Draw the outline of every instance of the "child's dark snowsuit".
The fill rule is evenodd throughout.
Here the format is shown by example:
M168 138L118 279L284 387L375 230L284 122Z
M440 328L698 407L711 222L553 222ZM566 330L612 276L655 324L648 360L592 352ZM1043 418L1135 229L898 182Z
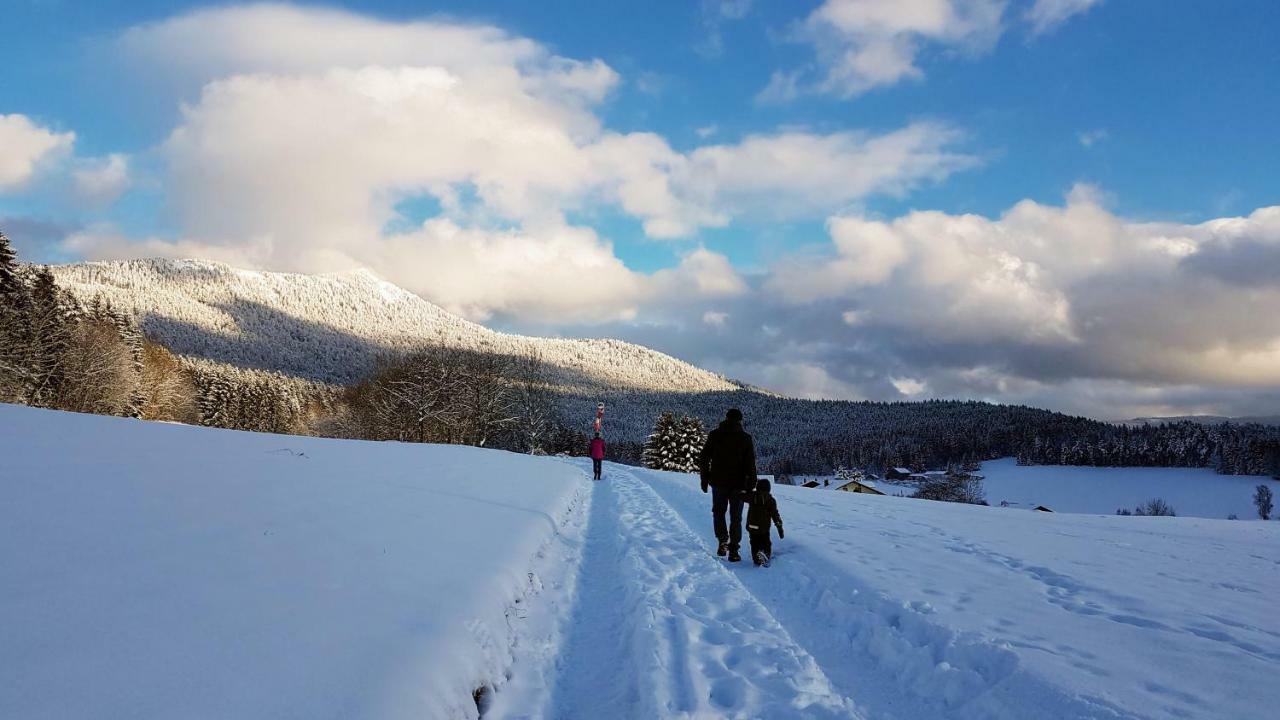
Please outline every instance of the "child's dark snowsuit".
M783 526L775 498L770 494L770 483L766 480L759 480L756 491L747 498L750 505L747 515L746 522L750 542L751 556L756 565L767 564L772 554L770 531L770 523L776 523L780 539L784 537ZM764 556L762 561L760 553Z

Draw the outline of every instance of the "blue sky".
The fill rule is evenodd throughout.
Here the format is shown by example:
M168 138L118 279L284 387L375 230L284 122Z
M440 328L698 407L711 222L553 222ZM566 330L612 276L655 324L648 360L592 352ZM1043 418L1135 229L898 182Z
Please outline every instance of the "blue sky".
M1132 412L1268 410L1280 378L1252 366L1280 348L1269 328L1241 328L1216 338L1154 335L1121 352L1091 348L1096 327L1121 327L1117 307L1083 311L1100 288L1143 285L1208 293L1192 267L1237 267L1241 252L1271 258L1273 221L1256 215L1279 195L1280 5L1262 0L1205 3L1128 0L829 0L822 2L358 2L275 6L282 14L233 3L10 0L0 24L6 40L0 116L21 117L32 167L0 181L0 220L28 259L39 261L199 252L246 265L311 272L360 263L456 311L510 329L627 336L756 382L807 395L896 399L917 393L1057 404L1101 417ZM532 114L501 133L554 118L571 152L422 172L449 144L402 166L343 171L382 149L372 146L329 158L332 138L313 149L351 187L293 193L306 175L282 175L263 187L283 197L267 208L258 197L234 198L254 168L237 143L299 106L293 103L258 121L242 114L258 104L208 92L236 77L255 76L265 94L289 77L298 98L314 99L323 83L417 83L405 77L334 80L334 69L442 67L469 98L502 103L494 68L424 49L440 30L491 31L474 46L519 54L505 69L521 76L514 97L537 100ZM943 315L972 303L974 318L952 318L951 328L992 315L985 298L993 283L1005 283L1026 316L998 319L973 342L941 337L937 326L893 309L935 290ZM561 298L504 269L535 250L540 257L565 252L586 276L607 265L575 298ZM318 203L369 214L342 234L304 243L295 215ZM1004 262L1001 278L965 285L922 270L926 258L959 248L974 267ZM357 33L386 36L347 53L324 53L282 40L289 28L312 22L330 43ZM447 289L411 270L447 259L496 287ZM1267 292L1181 310L1194 316L1244 301L1255 311L1279 309ZM566 65L593 70L589 86L546 86ZM1186 356L1134 363L1145 349L1181 344ZM905 138L902 154L868 156L877 138ZM582 168L570 181L530 166L539 160ZM483 178L514 169L531 177L496 189ZM435 121L417 105L394 109L419 127ZM1083 271L1070 258L1095 251L1104 270ZM324 124L323 111L299 112L298 128ZM708 328L735 336L735 343L707 341ZM236 221L217 217L224 192ZM934 248L931 231L960 239ZM1089 246L1088 232L1110 237L1105 247ZM1218 218L1250 218L1225 231ZM746 347L783 347L758 358ZM964 225L968 213L988 222L981 228ZM1158 254L1132 258L1131 244ZM795 289L824 274L811 293ZM404 38L404 51L382 51Z

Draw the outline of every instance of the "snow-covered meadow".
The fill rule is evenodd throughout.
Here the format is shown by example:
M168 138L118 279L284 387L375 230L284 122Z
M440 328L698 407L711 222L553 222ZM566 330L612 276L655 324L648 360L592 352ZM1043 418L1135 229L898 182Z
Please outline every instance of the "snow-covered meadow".
M0 718L130 717L533 718L1265 718L1280 704L1280 634L1274 609L1280 592L1280 523L1039 513L784 487L775 490L787 530L770 569L727 564L713 555L708 504L694 477L607 464L603 482L589 482L586 460L531 457L472 448L326 440L244 433L0 406Z
M529 574L564 518L584 498L581 472L556 461L462 447L324 440L190 427L0 405L0 718L63 720L75 718L436 718L475 715L474 690L500 682L509 666L512 612L538 589Z
M1251 498L1258 484L1269 484L1275 495L1280 496L1280 482L1261 476L1220 475L1209 468L1106 468L1067 466L1019 466L1012 457L983 463L981 471L988 501L993 506L1007 500L1011 507L1032 508L1042 504L1057 512L1100 514L1111 514L1121 508L1132 510L1136 505L1158 497L1168 501L1180 516L1224 519L1233 514L1241 520L1259 519Z

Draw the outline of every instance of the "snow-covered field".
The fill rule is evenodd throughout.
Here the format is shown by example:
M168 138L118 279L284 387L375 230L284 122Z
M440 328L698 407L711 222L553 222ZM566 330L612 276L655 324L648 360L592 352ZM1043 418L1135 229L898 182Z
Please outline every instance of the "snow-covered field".
M509 666L511 619L522 598L537 589L528 575L560 523L585 497L581 472L558 461L455 446L418 446L275 436L0 406L0 718L66 720L97 718L419 718L474 716L473 690L500 681Z
M776 493L787 530L770 569L727 564L713 556L708 501L691 477L606 464L605 481L590 483L581 460L542 459L468 448L346 442L248 434L0 407L0 718L304 717L309 718L525 718L1265 718L1280 704L1280 634L1274 609L1280 592L1280 523L1047 514L782 487Z
M1043 504L1056 512L1110 514L1121 508L1130 509L1157 496L1169 502L1180 516L1224 519L1233 513L1241 520L1258 520L1252 497L1257 484L1269 484L1276 496L1280 497L1280 483L1265 477L1220 475L1208 468L1106 468L1055 466L1019 466L1012 457L984 463L981 468L988 503L998 506L1003 499L1014 507L1031 508Z

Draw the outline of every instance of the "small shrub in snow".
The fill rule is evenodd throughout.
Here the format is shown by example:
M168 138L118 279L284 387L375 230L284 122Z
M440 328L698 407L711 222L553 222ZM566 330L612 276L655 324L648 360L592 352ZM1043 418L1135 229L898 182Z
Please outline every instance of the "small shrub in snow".
M1141 516L1177 516L1174 508L1161 498L1154 498L1135 508L1134 515Z
M961 503L986 505L985 494L981 476L972 475L967 473L950 473L925 480L911 497L916 498Z
M1254 503L1260 518L1264 520L1269 519L1273 509L1273 494L1269 486L1260 483L1256 488L1253 498Z

